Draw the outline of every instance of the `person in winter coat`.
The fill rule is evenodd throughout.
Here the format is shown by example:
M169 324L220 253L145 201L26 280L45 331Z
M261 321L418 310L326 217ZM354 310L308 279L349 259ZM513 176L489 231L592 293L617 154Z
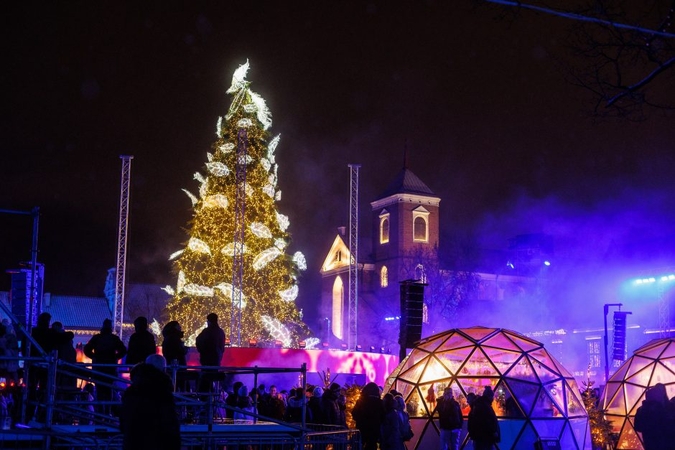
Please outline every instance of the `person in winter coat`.
M134 365L141 362L144 362L147 357L148 356L156 353L156 345L154 336L148 329L148 322L147 318L143 316L139 316L134 321L135 332L130 336L128 344L128 350L125 362L129 365Z
M161 370L151 363L143 362L135 366L130 372L131 384L122 395L122 406L120 416L120 429L123 434L123 450L179 450L181 446L180 426L176 410L171 379ZM161 355L153 355L162 359Z
M380 427L384 419L385 414L383 402L380 396L380 391L378 386L373 382L369 382L362 388L360 396L355 405L352 411L352 416L356 424L356 428L360 431L364 450L377 450L380 433Z
M462 412L459 403L453 397L452 389L447 386L444 390L443 396L438 399L436 410L439 416L439 422L441 450L458 450L463 420Z
M312 396L308 399L307 403L307 407L311 413L312 423L319 424L326 424L326 417L323 408L322 403L322 399L324 392L321 387L315 387L312 392Z
M117 335L113 334L112 321L109 319L104 319L100 332L92 337L83 348L84 354L91 359L94 365L101 364L111 365L118 364L118 361L126 355L127 350L123 343ZM109 375L109 377L99 377L96 383L96 388L97 396L99 401L112 401L112 391L111 386L114 381L111 377L117 377L117 367L94 367L95 371ZM106 410L109 408L102 408Z
M196 346L200 356L200 365L205 366L220 366L224 352L225 344L225 335L223 330L218 324L218 315L210 312L207 316L207 327L199 333L196 339ZM199 385L198 392L211 392L213 388L213 383L217 378L217 369L203 369Z
M236 423L253 423L254 416L246 413L254 413L255 411L253 401L249 394L248 388L243 384L238 391L238 396L237 403L236 407L243 411L235 411L233 417Z
M336 383L332 383L328 389L323 394L321 398L321 405L324 416L325 424L341 426L341 411L338 402L338 398L340 390L340 386Z
M288 405L287 405L285 418L287 422L294 423L301 423L302 421L303 407L305 411L305 423L314 423L311 411L308 406L304 389L300 387L295 389L294 395L290 396L288 400Z
M670 450L674 448L675 438L675 412L668 398L665 385L658 383L646 391L645 395L645 399L642 404L637 410L634 423L635 430L641 433L643 444L645 450Z
M396 401L391 393L386 393L383 399L383 403L385 412L384 420L381 424L380 437L380 450L405 450L405 445L403 440L401 419L397 410L397 405Z
M494 398L494 394L490 386L486 386L482 395L476 398L471 408L468 418L468 431L470 436L474 443L474 450L492 450L496 443L500 442L500 427L495 413L492 407L492 402Z
M169 365L177 365L183 367L187 365L186 357L188 350L183 341L184 333L178 321L171 321L166 324L162 330L162 353ZM187 391L187 382L185 373L186 369L182 368L176 374L176 391Z

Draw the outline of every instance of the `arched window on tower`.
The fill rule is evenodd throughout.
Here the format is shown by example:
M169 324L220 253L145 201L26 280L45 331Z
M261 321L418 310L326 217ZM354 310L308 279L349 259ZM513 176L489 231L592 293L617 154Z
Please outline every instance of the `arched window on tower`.
M384 288L388 287L388 270L386 266L382 266L381 270L380 271L380 285L383 289Z
M332 296L332 320L331 324L332 332L338 339L343 339L343 329L344 307L344 287L343 282L340 276L337 276L333 285Z
M413 242L428 242L429 240L428 220L430 212L421 206L413 210Z
M389 242L390 230L390 215L386 209L383 209L379 216L380 222L380 244L384 244Z

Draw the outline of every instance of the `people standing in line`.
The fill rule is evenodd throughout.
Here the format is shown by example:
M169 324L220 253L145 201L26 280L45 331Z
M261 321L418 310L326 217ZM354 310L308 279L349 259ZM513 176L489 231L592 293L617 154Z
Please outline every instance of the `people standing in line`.
M69 364L75 364L77 361L77 354L73 343L74 333L70 331L65 331L61 322L55 321L51 327L58 337L55 348L57 351L57 358ZM73 390L77 388L77 378L74 376L62 373L58 373L56 382L58 387ZM67 369L72 372L72 368Z
M341 426L342 424L340 418L340 409L338 403L338 398L340 389L340 385L336 383L332 383L324 392L321 398L321 406L324 416L325 424Z
M391 393L386 393L383 398L383 404L385 413L383 421L381 425L380 434L380 450L404 450L405 446L402 434L402 425L400 417L398 413L396 401Z
M634 426L635 430L641 433L643 444L645 450L670 450L674 448L675 444L675 415L673 407L668 399L666 389L664 384L658 383L652 387L648 388L645 394L645 399L637 410L635 417Z
M210 312L207 316L207 327L199 333L196 339L196 346L200 356L200 366L220 366L224 352L225 344L225 334L218 324L218 315ZM217 369L203 369L201 374L198 392L211 392L213 388L213 384L217 377Z
M355 405L352 411L352 416L356 424L356 428L360 431L364 450L377 450L380 433L380 427L384 419L385 412L383 402L380 396L380 390L377 384L373 382L369 382L362 388L360 396Z
M176 372L176 391L187 391L187 381L185 375L186 368L184 368L187 364L186 357L188 350L183 341L184 333L178 321L171 321L166 324L162 330L163 341L162 342L162 353L169 365L175 365L183 367Z
M147 357L146 362L142 362L133 367L130 373L131 384L122 395L122 405L120 417L120 429L123 434L123 450L179 450L181 446L180 426L176 410L171 379L166 374L163 369L166 363L162 355L152 354Z
M3 319L2 324L5 328L5 336L4 334L6 352L6 356L11 357L18 357L19 353L19 346L17 337L15 333L13 325L9 319ZM15 385L19 380L18 373L19 369L18 359L6 360L5 376L10 384L12 381Z
M442 395L438 400L436 410L438 412L439 420L441 450L459 450L461 430L463 423L463 418L461 408L459 404L453 397L453 393L451 387L446 387Z
M322 407L322 398L324 394L323 388L317 386L312 390L312 394L307 401L307 408L311 413L311 423L319 424L323 424L327 423L324 411Z
M94 365L93 370L109 376L97 376L96 385L97 399L100 401L109 401L113 400L113 391L111 387L115 380L110 377L117 377L118 371L118 367L95 367L100 364L107 365L117 365L120 359L126 355L127 351L126 347L117 335L113 334L112 321L109 319L105 319L99 333L94 335L85 345L83 349L85 355L91 359ZM109 411L109 408L103 408L104 411Z
M474 400L468 418L468 430L470 437L474 443L474 450L492 450L495 446L495 444L500 442L500 427L495 413L492 407L492 402L494 398L494 394L491 386L486 386L482 395Z
M156 345L154 336L148 329L148 322L147 318L143 316L139 316L134 321L135 332L129 338L127 355L125 361L127 365L134 365L145 361L148 356L156 353Z
M38 316L36 326L31 329L31 336L47 355L54 349L56 341L54 331L50 328L51 314L44 312ZM33 399L38 399L42 396L46 389L48 371L47 368L32 364L29 373L29 387L31 391ZM38 357L42 356L37 347L31 344L30 351L30 357Z

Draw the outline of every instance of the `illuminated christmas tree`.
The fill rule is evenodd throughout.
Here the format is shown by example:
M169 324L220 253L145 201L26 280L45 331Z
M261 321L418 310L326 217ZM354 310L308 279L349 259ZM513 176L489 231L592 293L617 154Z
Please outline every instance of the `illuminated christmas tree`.
M171 255L178 279L175 287L165 288L173 297L167 307L170 318L181 324L190 344L205 322L207 313L215 312L219 317L219 323L234 345L247 343L252 339L281 341L285 347L294 346L308 335L308 331L294 302L298 294L298 272L307 268L305 259L300 251L291 256L285 252L290 242L288 217L278 212L276 203L282 198L277 183L277 165L275 161L275 150L279 142L279 136L272 138L267 130L271 125L271 115L262 97L250 90L246 75L249 67L248 62L235 71L229 92L233 99L227 115L218 119L216 140L207 156L204 174L197 172L194 177L200 185L198 195L184 190L191 199L194 212L189 225L189 237L184 249Z

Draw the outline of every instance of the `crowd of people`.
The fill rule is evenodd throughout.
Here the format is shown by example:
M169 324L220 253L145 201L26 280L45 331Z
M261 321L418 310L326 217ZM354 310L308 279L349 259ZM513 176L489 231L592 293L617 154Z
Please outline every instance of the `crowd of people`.
M84 354L91 359L95 372L85 388L98 402L101 413L118 416L125 439L125 448L179 448L179 420L174 393L189 391L186 369L187 348L183 340L184 335L179 322L169 321L162 330L161 355L157 351L155 336L150 332L146 317L138 317L134 322L134 331L126 346L113 331L112 322L106 318L101 328L83 347ZM219 413L227 422L239 423L253 421L255 417L295 423L319 424L340 429L347 429L347 401L345 388L334 382L326 386L298 387L288 390L262 384L250 387L238 380L224 390L224 379L218 375L225 348L225 334L218 324L218 316L212 312L206 317L207 325L195 340L201 368L196 390L204 398L210 394L221 405ZM364 386L351 412L355 427L359 430L364 450L403 450L414 435L403 396L394 390L383 395L382 388L371 382ZM439 424L441 450L457 450L466 416L469 436L476 450L492 449L500 439L498 422L492 406L494 394L488 385L482 395L468 394L462 407L453 397L452 389L447 387L438 399L430 388L427 400ZM60 322L50 324L51 316L42 312L30 334L46 353L55 352L59 359L71 363L76 361L72 332L64 330ZM29 387L37 398L48 382L45 366L35 366L30 372ZM8 355L17 339L9 325L0 323L0 349ZM121 361L130 369L130 384L121 388L115 385ZM61 375L57 379L57 389L76 388L77 376ZM636 430L648 429L655 421L636 417ZM15 377L18 369L5 361L0 370ZM657 401L637 412L639 417L658 409ZM167 362L180 370L171 377L167 374ZM655 402L656 391L650 390L647 399ZM41 352L33 348L31 355L36 356ZM117 410L111 410L110 405L120 405Z

